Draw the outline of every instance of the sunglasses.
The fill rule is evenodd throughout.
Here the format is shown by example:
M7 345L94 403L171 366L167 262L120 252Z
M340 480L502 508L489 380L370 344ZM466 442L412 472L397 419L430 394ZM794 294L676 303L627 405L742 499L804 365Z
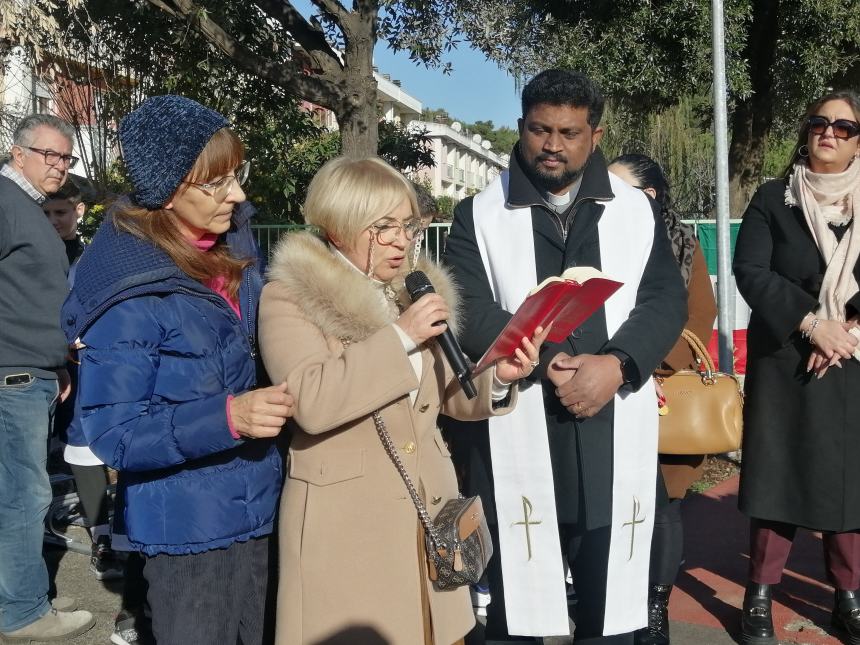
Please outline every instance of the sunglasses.
M831 122L826 116L815 115L808 118L807 123L810 133L816 135L821 135L825 133L829 127L832 127L833 136L844 140L849 139L860 134L860 124L854 121L846 119L838 119Z

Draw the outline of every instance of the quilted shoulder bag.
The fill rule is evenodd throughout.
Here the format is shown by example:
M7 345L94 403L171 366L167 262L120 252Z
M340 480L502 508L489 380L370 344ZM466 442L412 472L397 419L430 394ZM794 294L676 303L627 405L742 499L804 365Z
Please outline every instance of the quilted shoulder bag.
M702 342L691 330L683 329L682 336L688 343L704 371L688 369L678 371L668 376L657 376L666 397L666 407L662 409L659 421L659 449L660 454L695 455L716 454L738 450L741 445L743 421L742 417L743 395L739 382L735 376L716 371L710 356Z
M388 455L397 469L406 486L424 530L429 576L437 590L446 590L477 583L482 575L493 552L492 544L480 497L476 496L467 498L460 497L450 500L444 505L435 518L431 519L424 504L404 467L396 450L379 411L374 411L373 417L379 437Z

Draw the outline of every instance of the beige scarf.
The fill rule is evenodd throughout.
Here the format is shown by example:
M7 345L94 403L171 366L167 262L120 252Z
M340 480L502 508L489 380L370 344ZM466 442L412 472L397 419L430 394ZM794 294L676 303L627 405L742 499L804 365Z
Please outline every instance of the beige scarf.
M812 172L805 162L796 163L786 193L786 205L800 207L803 213L814 240L826 263L826 269L819 295L820 315L829 320L846 321L846 304L860 289L853 272L860 256L860 233L857 229L857 217L860 213L860 163L855 160L844 172L823 174ZM849 225L840 242L829 224L837 226ZM854 358L860 362L860 347L854 352ZM860 331L855 327L850 331L860 339Z

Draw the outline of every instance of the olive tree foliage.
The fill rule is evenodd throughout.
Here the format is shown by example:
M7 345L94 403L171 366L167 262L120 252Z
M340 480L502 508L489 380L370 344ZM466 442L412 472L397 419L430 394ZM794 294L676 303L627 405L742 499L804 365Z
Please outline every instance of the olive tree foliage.
M97 201L129 188L119 154L117 127L122 118L149 96L170 93L180 94L196 100L226 115L244 142L253 170L246 193L261 211L261 217L285 211L286 195L289 191L288 160L296 140L319 135L321 130L293 97L262 79L242 72L205 38L144 2L117 3L110 0L85 0L73 11L57 8L54 15L62 31L66 49L64 54L46 49L46 57L37 68L41 83L51 89L57 114L74 125L78 138L76 149L82 158ZM258 16L236 17L237 25L247 32L265 29Z
M282 172L287 181L284 190L285 199L282 214L284 218L294 222L300 222L304 219L301 210L311 180L322 165L327 161L342 153L342 137L338 131L324 131L312 136L307 136L295 141L285 162ZM417 170L435 165L429 138L426 130L408 128L392 122L379 121L379 140L377 154L395 168L408 175Z
M70 0L63 2L56 0L0 0L0 87L6 86L8 65L12 56L28 61L40 62L48 49L50 54L62 49L65 41L61 27L53 14L62 4L72 9L80 5L83 0ZM0 139L4 144L11 140L11 135L17 120L22 116L5 104L0 104Z
M19 46L27 50L38 61L43 57L46 45L52 49L63 45L63 34L59 23L54 14L62 6L74 11L84 0L0 0L0 54L5 54L10 48Z
M523 79L550 65L579 69L598 81L608 97L621 108L639 116L656 113L677 104L682 96L709 96L712 82L711 4L709 0L487 0L481 3L463 3L465 29L476 35L472 40L491 58ZM733 214L739 215L762 176L769 140L795 129L806 105L830 88L857 82L860 77L860 13L855 0L728 0L724 3L731 142L729 156ZM480 38L479 25L484 27L484 39Z
M415 62L434 67L449 68L443 60L445 52L455 45L459 36L458 11L454 3L447 0L355 0L345 4L337 0L311 0L316 14L306 19L291 1L285 0L147 0L188 27L195 30L246 73L260 78L288 93L332 110L340 126L343 154L359 156L376 155L379 140L376 85L373 75L373 51L379 39L396 51L405 50ZM255 34L246 34L236 22L250 16L265 24L266 28Z
M712 135L701 128L701 117L699 113L703 101L685 98L676 105L661 111L639 117L613 105L607 106L603 121L604 135L601 145L608 161L621 154L635 153L646 154L656 160L663 169L670 186L670 207L686 219L710 218L715 204L714 140Z

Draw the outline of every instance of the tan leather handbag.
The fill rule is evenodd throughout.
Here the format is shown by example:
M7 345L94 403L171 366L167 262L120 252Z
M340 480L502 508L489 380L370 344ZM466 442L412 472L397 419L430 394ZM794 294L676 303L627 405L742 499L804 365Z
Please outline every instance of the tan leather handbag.
M743 395L739 382L735 376L716 371L711 358L704 345L690 330L684 329L681 335L688 343L704 371L700 372L692 369L680 370L668 376L657 376L657 381L661 382L666 399L666 406L661 414L659 424L659 450L660 454L693 455L716 454L737 450L741 447Z

